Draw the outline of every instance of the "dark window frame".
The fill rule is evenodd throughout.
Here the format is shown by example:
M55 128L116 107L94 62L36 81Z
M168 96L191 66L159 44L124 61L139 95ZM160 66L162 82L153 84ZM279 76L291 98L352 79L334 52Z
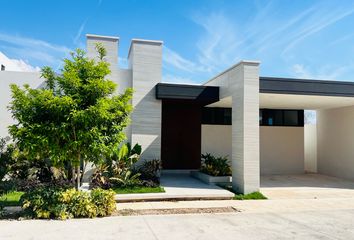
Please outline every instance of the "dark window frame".
M268 126L273 127L271 126L292 127L304 127L304 110L284 109L259 109L259 120L260 126ZM201 123L207 125L232 125L232 109L230 108L205 107L203 106L202 112L202 116ZM292 114L296 113L297 118L292 125L289 121L285 121L287 112ZM273 124L270 124L269 119L270 116L273 116Z

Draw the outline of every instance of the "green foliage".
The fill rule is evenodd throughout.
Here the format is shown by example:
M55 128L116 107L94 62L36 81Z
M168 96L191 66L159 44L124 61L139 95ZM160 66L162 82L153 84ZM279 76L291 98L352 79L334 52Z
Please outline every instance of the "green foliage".
M10 170L10 167L13 163L12 152L13 154L13 149L12 145L7 145L8 140L4 138L0 138L0 181L7 175Z
M200 171L209 175L214 176L227 176L231 175L231 167L229 161L226 157L216 157L210 154L211 153L201 154L202 162L202 163Z
M61 192L61 197L60 202L61 202L66 206L66 210L69 214L69 216L71 215L76 218L80 218L85 217L92 218L96 216L97 216L97 211L96 207L92 201L91 200L90 196L87 192L79 191L78 191L74 189L69 189L62 193Z
M100 187L105 189L110 188L114 186L129 186L140 185L141 183L139 178L140 174L133 172L134 164L139 160L140 156L142 150L140 144L135 144L132 149L131 144L126 143L116 150L111 159L104 164L100 164L96 169L92 177L91 182L91 188Z
M0 220L2 216L5 215L4 208L4 207L0 202Z
M97 212L97 216L102 216L100 217L111 215L114 211L116 208L115 196L115 192L111 190L104 190L97 188L92 190L91 191L91 198L93 203L96 207Z
M84 162L102 163L107 156L113 156L117 148L125 138L123 130L129 122L129 115L132 110L132 106L129 102L132 94L132 89L127 89L122 95L115 95L116 84L105 77L110 73L109 65L104 59L106 50L100 44L96 48L100 57L98 62L87 58L85 52L79 49L71 54L71 59L65 59L63 68L58 75L50 67L44 67L41 74L46 80L46 88L33 89L26 85L22 88L16 85L11 85L12 95L12 101L9 108L16 123L8 128L20 151L26 153L27 160L34 161L41 159L49 159L51 167L78 166Z
M90 192L78 191L72 188L67 189L61 188L42 187L25 193L21 198L22 206L28 216L35 218L50 219L60 219L62 220L70 218L85 218L83 217L92 218L98 216L106 216L111 214L115 209L115 205L114 192L100 189L95 189Z
M67 206L61 202L63 190L62 188L58 188L52 187L54 188L41 187L43 188L38 188L28 192L24 194L21 198L21 204L23 209L25 210L26 214L34 218L40 218L47 219L51 218L60 219L66 219L72 217L67 210Z
M0 195L2 195L9 192L17 190L18 184L17 186L17 181L5 180L7 181L0 181Z
M137 173L133 174L131 170L126 170L128 171L123 171L119 174L115 176L110 178L110 179L113 183L113 185L121 187L130 187L140 185L141 183L140 178L139 180L140 173Z
M140 179L143 180L148 181L152 181L158 183L160 182L160 174L162 166L161 164L161 160L157 159L152 159L154 160L150 160L142 161L144 162L140 165L134 168L134 172L140 173Z

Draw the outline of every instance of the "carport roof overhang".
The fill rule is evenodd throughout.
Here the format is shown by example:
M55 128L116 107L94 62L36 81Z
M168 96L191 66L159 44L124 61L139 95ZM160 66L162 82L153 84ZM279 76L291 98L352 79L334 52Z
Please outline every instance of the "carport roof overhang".
M343 107L350 106L354 106L354 83L352 82L316 80L285 78L264 77L260 77L259 104L261 108L284 109L300 109L311 110ZM227 97L209 105L211 107L231 107L232 103L232 97Z
M264 77L260 77L260 108L291 109L321 109L342 107L354 105L354 83L352 82L333 81L315 80L284 78Z
M331 81L286 78L260 77L260 108L291 109L320 109L342 107L354 105L354 82ZM195 102L202 102L212 107L231 107L232 103L231 97L219 99L219 87L196 85L187 85L160 83L156 87L156 99L169 100L187 100Z

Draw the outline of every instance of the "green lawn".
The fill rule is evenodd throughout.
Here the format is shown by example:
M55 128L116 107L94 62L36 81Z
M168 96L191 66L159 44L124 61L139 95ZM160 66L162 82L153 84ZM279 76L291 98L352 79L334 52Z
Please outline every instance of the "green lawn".
M20 192L14 191L5 194L1 196L0 197L0 205L5 206L19 206L20 204L19 202L21 197L24 193L25 192Z
M165 190L161 187L147 187L135 186L137 187L132 187L118 188L112 189L118 194L123 194L140 193L158 193L165 192Z
M241 194L235 194L235 195L233 199L236 200L256 200L267 199L262 193L258 192L252 192L254 193L245 194L247 195Z
M259 192L254 192L244 195L245 194L236 193L233 191L232 186L221 186L221 185L219 186L229 191L234 193L236 195L232 198L235 200L263 200L268 198L261 193Z

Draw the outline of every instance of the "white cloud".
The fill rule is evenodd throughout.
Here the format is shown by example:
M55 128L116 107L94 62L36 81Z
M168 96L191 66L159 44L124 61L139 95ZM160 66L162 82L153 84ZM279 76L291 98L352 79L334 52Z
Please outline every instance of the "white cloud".
M326 11L318 11L318 14L316 14L306 22L306 26L301 29L295 33L291 40L288 44L287 47L283 50L282 55L285 55L298 44L303 41L307 38L314 34L319 32L326 28L347 17L354 13L354 8L349 9L340 9L338 10L334 9L330 9Z
M302 64L296 64L292 66L292 71L294 76L299 78L310 79L314 79L327 80L325 79L334 80L343 80L343 75L344 77L346 73L352 72L354 69L354 64L350 64L343 66L328 65L324 65L318 68L313 67L307 67Z
M1 52L0 53L0 64L5 66L5 70L8 71L12 71L31 72L35 72L40 71L40 68L38 67L34 67L24 61L25 60L19 59L11 59Z
M80 44L79 43L80 38L85 27L88 20L89 19L87 19L83 21L78 30L73 40L73 43L76 45Z
M40 65L48 65L54 67L57 71L61 66L63 57L67 57L70 51L68 47L60 45L53 44L42 40L36 39L15 35L0 33L0 44L2 51L6 50L7 55L15 56L14 58L22 59L26 59L26 61L35 62Z
M214 71L222 67L226 64L233 64L229 61L235 58L237 54L237 50L239 46L243 44L244 39L241 35L236 32L237 26L228 18L224 14L220 12L213 12L208 15L203 15L195 16L192 18L194 22L203 28L204 32L200 37L197 43L197 47L199 51L198 56L198 61L205 67L210 71Z
M70 51L70 49L64 46L57 45L49 43L48 42L36 39L29 38L23 37L16 35L12 35L0 33L0 41L2 42L6 42L10 44L19 46L24 47L31 47L29 48L48 50L61 53L66 53Z
M169 48L165 46L164 45L163 52L163 59L166 69L170 66L176 69L191 73L194 73L202 71L207 71L207 70L204 66L200 65L197 64L191 61L184 58L176 52Z
M162 79L162 82L166 83L170 83L187 84L199 84L197 83L191 79L190 78L186 78L173 75L169 74L165 74Z

